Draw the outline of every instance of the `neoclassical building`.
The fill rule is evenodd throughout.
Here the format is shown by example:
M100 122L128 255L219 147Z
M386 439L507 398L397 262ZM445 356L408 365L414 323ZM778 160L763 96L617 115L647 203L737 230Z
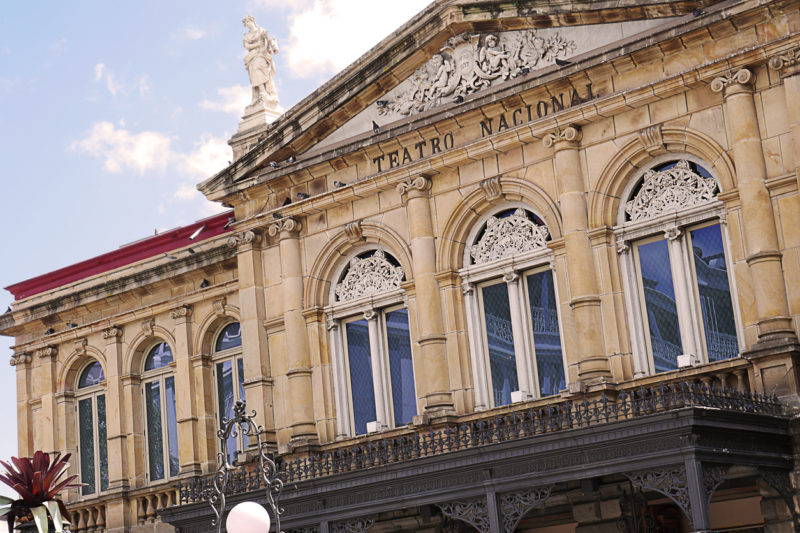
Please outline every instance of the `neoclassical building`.
M16 299L11 311L0 316L0 333L16 337L12 363L18 379L18 452L71 451L85 487L69 494L75 532L132 531L212 532L214 513L207 500L221 445L215 434L240 400L255 412L284 481L282 527L288 532L581 532L800 531L797 501L800 322L800 2L731 0L577 2L438 0L334 78L268 125L251 115L231 140L234 163L198 186L206 197L233 210L8 288ZM250 440L236 434L228 439L228 506L243 499L265 500Z

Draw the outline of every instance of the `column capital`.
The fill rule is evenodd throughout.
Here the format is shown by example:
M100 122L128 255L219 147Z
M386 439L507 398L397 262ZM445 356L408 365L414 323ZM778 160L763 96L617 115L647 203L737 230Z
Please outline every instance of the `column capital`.
M630 247L627 242L623 241L617 243L617 247L616 250L619 255L621 255L628 254L630 251Z
M794 75L800 73L800 47L772 56L769 60L768 63L769 68L779 71L782 78Z
M721 92L724 90L724 96L738 92L751 90L750 84L755 80L752 71L746 68L743 68L735 72L731 71L724 75L714 78L711 83L711 90L714 92Z
M247 230L228 238L227 245L233 248L249 245L251 246L259 243L261 239L260 233L254 230Z
M505 272L503 275L503 280L508 284L512 284L518 282L518 281L520 277L517 271L510 271L509 272Z
M682 236L682 232L679 228L675 227L669 227L665 229L664 234L665 238L670 241L674 241Z
M301 220L291 217L286 217L280 219L269 226L268 233L272 238L279 234L281 240L288 238L297 238L302 228Z
M30 352L20 352L15 354L11 356L9 363L11 367L18 366L26 366L31 362L32 358Z
M570 125L562 129L560 128L552 132L545 134L542 140L543 144L547 148L555 147L556 150L577 146L582 138L582 133L579 127Z
M39 349L35 352L37 356L41 359L45 359L49 358L51 359L55 359L58 353L57 346L51 345Z
M432 183L429 177L425 175L417 175L419 176L407 178L396 185L396 190L401 197L405 195L415 194L417 196L430 189L432 185Z
M112 326L107 328L102 331L102 338L110 343L119 342L122 336L123 332L122 327L118 326Z
M193 310L192 306L188 305L182 305L174 308L170 310L170 318L174 320L187 320L191 317Z

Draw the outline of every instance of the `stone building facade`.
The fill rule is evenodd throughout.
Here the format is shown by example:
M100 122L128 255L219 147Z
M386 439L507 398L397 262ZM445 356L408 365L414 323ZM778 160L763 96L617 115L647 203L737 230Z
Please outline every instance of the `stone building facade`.
M74 451L80 457L75 471L92 478L92 489L69 495L78 532L178 529L210 532L213 512L205 501L219 448L215 433L238 399L254 410L282 470L285 531L793 531L800 527L795 499L800 295L800 4L791 1L491 2L439 0L270 125L240 131L230 140L236 160L198 188L234 211L180 230L168 244L144 241L133 251L11 286L18 301L0 320L1 333L17 337L12 363L18 376L19 451ZM238 481L228 487L230 502L264 496L248 467L248 443L239 436L229 441Z

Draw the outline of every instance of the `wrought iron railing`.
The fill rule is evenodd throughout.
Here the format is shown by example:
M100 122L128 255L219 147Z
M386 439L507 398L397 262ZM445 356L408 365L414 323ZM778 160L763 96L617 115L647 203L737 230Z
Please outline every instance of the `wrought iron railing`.
M292 459L277 458L279 474L285 483L297 482L467 449L557 432L595 426L690 407L705 407L731 411L782 416L783 408L777 398L725 387L709 387L703 383L690 383L682 381L648 388L642 387L629 391L621 391L612 398L604 394L593 400L584 399L579 402L563 401L537 408L524 409L422 431L414 431L401 435L383 438L313 453L305 457ZM205 476L178 483L179 505L207 501L209 491L213 490L213 476ZM229 475L225 490L226 494L240 494L263 488L261 477L245 465Z

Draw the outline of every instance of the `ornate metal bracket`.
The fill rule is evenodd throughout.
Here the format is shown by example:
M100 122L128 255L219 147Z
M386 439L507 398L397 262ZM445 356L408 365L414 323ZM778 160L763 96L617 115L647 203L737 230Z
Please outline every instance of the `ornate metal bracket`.
M626 473L632 484L636 488L640 490L650 490L658 492L670 498L685 514L691 523L692 519L690 499L686 473L685 469L681 466L678 466L659 470L651 470Z
M488 504L486 498L478 498L470 500L451 502L436 504L440 509L444 515L452 519L465 522L476 528L481 533L490 533L490 525L488 513Z
M221 532L222 524L226 503L225 491L228 486L230 473L235 467L229 463L228 444L228 438L237 436L240 431L243 437L256 437L258 453L258 471L264 484L267 502L271 510L276 532L281 533L280 519L283 509L278 506L278 501L283 488L283 481L278 477L276 464L272 459L269 452L267 443L262 440L263 427L256 425L253 419L257 413L254 409L251 415L246 414L246 403L240 400L235 403L233 418L222 420L222 427L217 433L221 446L221 450L217 455L218 468L213 478L213 490L208 491L206 498L215 515L211 525L216 527L217 533Z
M361 518L337 522L333 524L331 529L332 533L365 533L373 526L375 521L371 516L367 518Z
M776 490L786 504L791 515L795 532L800 530L800 516L797 511L794 500L794 494L788 472L783 470L764 468L759 468L759 472L766 483L775 490Z
M710 505L714 492L720 484L726 481L730 465L718 464L703 464L703 478L706 497L706 506Z
M531 510L542 505L549 497L555 485L547 485L549 486L535 488L523 491L507 493L501 496L500 507L502 513L503 527L504 533L512 533L516 528L520 520Z

